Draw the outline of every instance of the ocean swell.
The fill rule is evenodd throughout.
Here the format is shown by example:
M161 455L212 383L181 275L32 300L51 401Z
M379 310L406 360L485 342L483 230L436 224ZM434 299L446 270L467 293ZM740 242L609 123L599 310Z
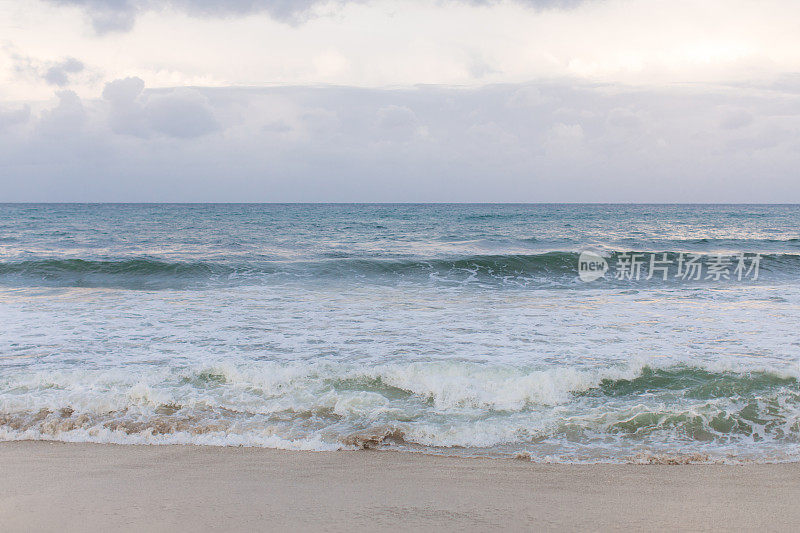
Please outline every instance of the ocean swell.
M195 262L140 258L105 260L71 259L50 259L0 262L0 285L19 286L112 287L131 289L195 288L208 286L281 283L315 280L388 283L409 282L527 287L578 287L578 265L580 253L571 251L553 251L536 254L478 255L459 257L372 258L344 257L297 261L211 261ZM759 274L761 279L787 281L800 280L800 254L783 253L760 255ZM664 281L660 273L648 280L649 252L636 252L644 262L639 279L632 280L640 285L666 285L678 283L705 283L705 275L698 280L678 278L672 274ZM614 278L614 268L631 255L632 251L607 251L602 254L611 269L606 276L594 283L591 287L615 287L620 285ZM658 261L667 261L675 268L683 252L659 252L654 254ZM734 261L722 282L735 280ZM698 254L705 265L714 260L715 254ZM749 268L753 255L745 257ZM629 284L633 281L627 279L622 282Z

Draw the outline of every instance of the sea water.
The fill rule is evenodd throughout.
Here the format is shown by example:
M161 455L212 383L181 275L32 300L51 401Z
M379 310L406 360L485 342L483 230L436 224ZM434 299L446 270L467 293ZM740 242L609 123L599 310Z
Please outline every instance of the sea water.
M220 205L0 204L0 440L37 439L87 442L258 446L314 451L364 447L567 462L627 461L656 456L689 456L711 461L795 461L800 453L800 207L740 205L326 205L226 204ZM601 278L584 282L579 271L579 255L589 249L610 266ZM679 271L693 257L707 268L697 277ZM731 262L721 275L708 275L716 256ZM651 256L671 267L649 276ZM625 271L625 260L636 255L642 272ZM742 257L748 270L735 271Z

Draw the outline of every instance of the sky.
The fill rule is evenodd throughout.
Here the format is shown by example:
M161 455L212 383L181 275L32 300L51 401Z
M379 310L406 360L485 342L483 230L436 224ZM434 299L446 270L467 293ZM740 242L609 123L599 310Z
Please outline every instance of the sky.
M229 202L800 202L800 3L795 0L228 0L0 0L0 201Z

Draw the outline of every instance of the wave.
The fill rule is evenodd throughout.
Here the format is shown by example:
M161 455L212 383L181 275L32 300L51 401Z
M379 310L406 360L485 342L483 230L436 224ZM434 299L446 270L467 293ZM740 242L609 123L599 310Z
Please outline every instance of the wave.
M233 271L228 267L206 263L168 262L146 259L108 260L59 259L37 260L0 263L0 274L22 274L39 275L43 277L71 274L154 275L164 274L182 276L218 274Z
M0 284L13 285L144 288L177 288L221 284L265 283L274 280L342 279L370 280L385 282L414 280L428 282L455 283L482 283L530 286L555 284L575 286L578 279L578 251L552 251L535 254L474 255L461 257L405 258L330 257L314 261L247 261L237 262L215 261L189 262L142 258L112 260L52 259L0 262ZM760 267L761 277L781 280L798 279L800 271L800 254L761 254ZM631 251L609 251L602 254L612 268ZM674 267L683 252L657 252L656 256L659 261L665 257ZM612 275L607 275L591 287L613 284ZM699 254L702 262L711 262L715 256L711 254ZM642 252L639 261L649 262L650 252ZM650 283L660 283L658 274ZM643 264L643 271L645 280L647 264ZM675 282L669 278L665 283Z
M204 262L175 262L141 258L113 260L55 259L32 260L0 263L0 284L29 286L30 285L81 287L117 287L135 289L162 288L184 288L204 282L230 280L239 271L236 267L220 263Z
M332 365L280 365L220 367L135 375L95 371L51 372L4 378L0 406L0 440L41 439L119 443L241 445L316 450L378 448L472 454L511 455L523 453L538 460L556 456L572 461L584 457L620 459L645 454L704 454L710 457L798 460L800 449L800 389L796 369L730 370L676 364L662 368L634 365L581 371L567 368L543 370L452 362L387 365L367 369Z

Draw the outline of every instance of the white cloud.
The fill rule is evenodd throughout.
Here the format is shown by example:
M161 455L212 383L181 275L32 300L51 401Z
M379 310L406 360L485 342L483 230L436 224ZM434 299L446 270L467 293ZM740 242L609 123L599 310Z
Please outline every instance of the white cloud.
M54 2L0 3L0 19L16 21L3 29L3 41L42 64L58 62L66 54L91 67L96 75L72 79L69 87L84 96L98 92L106 81L131 76L141 77L150 87L326 84L371 87L435 84L479 86L494 83L518 83L541 79L561 79L648 86L681 83L727 83L757 80L772 81L786 74L800 71L800 36L794 23L800 16L800 4L792 0L688 0L589 0L582 2L375 0L354 2L278 1L217 2L209 0L162 3L148 0L61 0ZM3 70L0 56L0 96L45 98L51 93L44 80L28 79L11 69ZM92 13L129 13L136 21L129 31L98 34L86 31L84 15ZM295 13L322 14L294 27L280 22ZM9 48L0 52L9 59Z

